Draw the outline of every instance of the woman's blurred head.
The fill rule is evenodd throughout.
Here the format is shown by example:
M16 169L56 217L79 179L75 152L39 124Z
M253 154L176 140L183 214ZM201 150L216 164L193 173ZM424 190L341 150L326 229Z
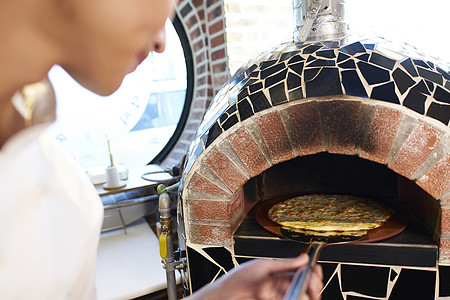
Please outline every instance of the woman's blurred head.
M165 47L165 20L173 14L173 5L171 0L50 0L55 4L58 22L55 23L53 36L57 37L57 42L61 55L61 62L58 62L70 75L82 85L94 92L101 95L107 95L113 93L120 85L125 75L133 71L151 51L162 52Z

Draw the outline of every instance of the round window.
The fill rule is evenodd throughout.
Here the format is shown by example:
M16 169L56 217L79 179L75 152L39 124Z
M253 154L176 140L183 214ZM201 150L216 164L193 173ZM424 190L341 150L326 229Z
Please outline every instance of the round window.
M82 87L76 82L59 66L53 67L49 73L49 78L53 85L56 93L58 109L57 108L58 119L49 129L50 133L73 158L84 168L105 166L110 163L109 148L113 156L115 163L122 164L129 168L143 166L153 159L166 145L172 137L179 122L185 103L187 87L187 77L186 62L181 41L171 21L166 21L166 49L164 53L151 53L134 72L127 75L119 89L112 95L105 97L99 96Z

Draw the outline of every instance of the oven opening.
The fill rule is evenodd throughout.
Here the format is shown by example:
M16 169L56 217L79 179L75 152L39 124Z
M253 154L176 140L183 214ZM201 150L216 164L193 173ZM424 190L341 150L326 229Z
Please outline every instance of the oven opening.
M249 180L243 187L246 216L234 234L234 255L243 259L250 257L291 257L300 254L305 245L280 238L262 228L255 219L255 210L263 201L291 196L315 194L332 194L351 195L375 200L404 213L408 216L408 226L403 232L390 238L376 242L325 247L320 256L320 262L339 262L365 264L396 265L419 267L435 267L439 249L433 238L436 216L424 216L424 210L431 214L439 211L439 203L413 182L401 176L384 166L358 157L325 153L320 153L290 160L271 167L261 174ZM436 207L430 207L434 202Z

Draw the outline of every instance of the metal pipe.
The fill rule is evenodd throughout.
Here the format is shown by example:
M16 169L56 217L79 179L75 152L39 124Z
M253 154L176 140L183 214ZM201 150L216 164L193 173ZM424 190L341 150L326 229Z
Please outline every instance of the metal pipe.
M158 193L159 197L158 209L160 214L161 234L159 238L160 242L160 247L161 257L163 258L166 271L167 291L169 300L177 300L175 270L176 264L174 258L173 243L172 230L170 206L170 199L167 193L166 188L162 183L157 188Z
M345 22L345 0L293 0L293 5L294 27L293 38L295 42L316 41L339 40L344 39L347 34L348 26Z
M168 300L176 300L177 298L176 286L175 267L174 261L173 246L173 242L172 235L168 235L167 240L167 245L168 251L167 256L165 260L166 264L166 274L167 286Z

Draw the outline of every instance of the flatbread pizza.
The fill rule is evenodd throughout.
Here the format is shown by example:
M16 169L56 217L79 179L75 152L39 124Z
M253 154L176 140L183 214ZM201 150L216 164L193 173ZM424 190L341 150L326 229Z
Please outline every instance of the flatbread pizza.
M314 194L312 195L303 195L279 202L269 209L268 214L269 219L278 224L290 230L311 235L327 236L346 235L362 236L366 234L368 230L382 226L393 214L394 210L376 201L366 198L349 195L336 195Z

